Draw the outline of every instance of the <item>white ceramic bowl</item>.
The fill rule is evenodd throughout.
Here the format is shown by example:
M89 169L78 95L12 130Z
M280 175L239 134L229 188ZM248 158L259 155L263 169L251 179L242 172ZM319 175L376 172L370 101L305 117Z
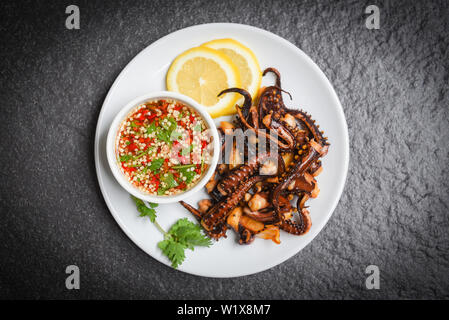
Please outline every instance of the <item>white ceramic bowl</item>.
M202 106L192 99L184 95L178 93L165 91L160 91L141 96L131 101L123 107L113 120L108 132L106 146L106 150L108 162L114 176L121 186L132 195L143 200L155 203L172 203L185 199L199 191L207 182L211 177L218 162L220 146L218 132L214 122L203 106ZM200 180L190 189L182 193L176 195L168 196L150 195L143 192L134 186L123 173L120 169L116 151L116 141L119 130L122 123L131 111L142 103L149 101L159 100L160 99L170 99L179 101L183 103L197 111L205 121L211 132L213 139L213 154L211 162L206 172Z

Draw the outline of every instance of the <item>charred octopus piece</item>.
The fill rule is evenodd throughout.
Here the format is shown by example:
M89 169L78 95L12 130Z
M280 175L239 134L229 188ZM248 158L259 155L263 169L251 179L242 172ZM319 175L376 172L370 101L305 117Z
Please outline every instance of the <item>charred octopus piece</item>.
M277 161L276 172L279 173L283 173L285 170L283 159L278 155L272 156L269 152L252 159L249 163L241 166L232 170L218 183L217 188L221 195L225 196L232 193L236 190L240 183L246 181L249 177L253 176L266 161L274 157Z
M234 92L232 93L237 93L241 94L244 98L244 102L242 107L240 108L244 119L248 122L248 117L250 113L250 109L252 105L252 99L251 94L247 91L243 89L237 88L230 88L220 92L217 97L219 97L224 94Z
M276 69L271 67L264 69L262 76L264 76L269 72L274 73L276 79L275 83L277 87L281 88L281 77L279 71Z
M301 216L300 224L294 222L290 220L286 220L281 213L279 202L280 195L288 186L295 178L305 173L311 164L319 158L323 148L318 144L312 140L311 140L308 154L299 162L295 166L292 170L289 171L287 176L281 181L273 191L272 196L272 202L276 213L280 222L280 226L283 230L293 234L299 235L304 234L307 226L304 222L304 216L302 212L299 212Z
M262 176L253 176L246 181L240 184L239 188L233 193L229 195L222 200L217 202L208 210L203 215L201 212L185 202L181 202L182 205L196 217L200 219L202 225L210 237L217 239L225 235L227 227L226 224L226 219L232 209L234 209L244 197L248 190L252 188L254 184L262 180Z

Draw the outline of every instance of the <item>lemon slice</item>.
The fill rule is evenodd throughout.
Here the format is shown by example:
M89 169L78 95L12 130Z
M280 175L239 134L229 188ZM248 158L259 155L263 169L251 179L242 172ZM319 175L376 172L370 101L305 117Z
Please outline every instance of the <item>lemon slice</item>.
M231 59L221 52L205 47L195 47L184 52L177 57L171 65L167 73L166 84L168 90L178 92L187 95L206 107L210 115L215 118L221 116L235 113L235 105L240 96L236 94L228 94L224 95L219 98L217 96L221 91L230 87L241 87L240 76L237 67L232 63Z
M242 85L242 88L248 91L254 99L256 99L261 82L262 74L258 61L255 55L251 50L241 43L233 39L219 39L204 43L202 46L217 50L228 56L237 67L239 71ZM240 105L244 102L242 97L237 101Z

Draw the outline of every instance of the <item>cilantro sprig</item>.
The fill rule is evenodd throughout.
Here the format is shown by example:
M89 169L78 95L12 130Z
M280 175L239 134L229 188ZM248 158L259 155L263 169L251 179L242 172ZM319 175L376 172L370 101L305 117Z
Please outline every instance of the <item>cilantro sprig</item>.
M156 138L167 143L171 145L172 141L177 139L173 138L171 138L172 134L176 129L177 128L177 124L176 120L172 117L168 117L164 118L166 120L165 124L156 128Z
M204 235L200 226L190 221L186 218L180 219L166 232L158 223L156 220L156 212L155 208L159 205L154 203L145 204L145 202L133 196L131 196L135 203L141 217L149 217L151 221L164 236L164 240L160 241L158 245L164 255L168 257L172 264L172 268L176 268L184 262L185 258L185 250L188 249L194 251L194 247L202 246L205 247L209 247L212 243L211 239Z
M133 158L133 156L127 154L120 157L120 162L126 162Z
M208 247L212 244L211 239L205 236L202 232L200 226L190 221L186 217L177 221L164 236L164 240L159 242L158 246L162 251L172 262L172 267L177 268L185 259L185 249L189 249L193 251L195 246L203 246Z
M135 203L138 211L140 212L140 217L143 217L148 216L153 224L156 220L156 212L155 208L159 205L154 203L149 203L150 208L149 206L148 208L143 201L133 196L131 196Z

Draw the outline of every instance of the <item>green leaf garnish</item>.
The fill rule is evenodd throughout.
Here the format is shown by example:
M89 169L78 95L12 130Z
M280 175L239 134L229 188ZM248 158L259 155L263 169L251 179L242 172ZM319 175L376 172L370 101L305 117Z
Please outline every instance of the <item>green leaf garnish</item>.
M167 130L161 129L156 131L156 136L158 139L167 143L170 143L170 132Z
M184 262L185 258L185 250L189 249L193 251L195 246L209 247L212 243L211 239L206 236L199 225L192 222L185 218L179 220L172 226L168 232L163 229L156 220L156 213L155 208L159 205L154 203L148 203L148 206L141 200L133 196L131 196L136 205L141 217L149 217L156 227L164 236L164 240L160 241L157 245L161 249L163 254L167 256L171 262L173 268L176 268Z
M200 225L194 223L190 221L186 218L184 218L177 221L176 224L172 226L168 233L177 241L182 243L192 250L194 246L208 246L212 244L210 239L202 234Z
M120 162L126 162L133 158L131 155L124 155L120 157Z
M149 169L154 172L160 169L164 162L164 159L160 158L158 159L156 159L152 160L151 165L150 163Z
M163 174L160 179L161 182L165 184L165 189L169 189L178 186L178 184L174 178L173 174L170 172Z
M154 120L153 123L152 121L148 127L147 126L146 133L149 134L150 134L156 131L156 127L155 122Z
M138 154L132 159L136 160L147 154L147 151L139 151Z
M158 204L153 203L149 203L150 208L146 206L144 202L140 199L137 198L133 196L131 196L135 203L137 207L137 209L140 213L140 217L143 217L148 216L153 223L155 222L156 216L156 212L154 208L158 206Z
M175 118L172 117L168 117L167 119L170 123L169 128L172 132L174 130L177 128L177 123L175 119Z
M173 169L183 169L188 168L195 167L195 164L187 164L183 165L180 165L172 166Z
M189 249L193 251L195 246L202 246L209 247L212 243L210 239L202 233L200 226L190 221L186 218L184 218L177 221L165 235L164 240L158 243L158 246L162 251L171 261L174 268L177 268L185 259L185 249Z
M167 240L163 240L158 243L158 247L162 250L163 254L167 256L172 263L172 268L176 268L181 264L182 264L185 259L185 247L180 243L173 241Z
M176 120L172 117L168 117L164 119L166 119L168 123L166 123L161 127L157 127L156 132L156 137L160 140L170 144L175 139L171 139L172 134L175 129L177 128L177 124Z
M185 183L188 184L192 181L196 174L196 172L194 171L190 171L189 169L196 166L195 164L189 164L191 165L177 166L171 168L175 169L182 174L183 177L186 177Z

